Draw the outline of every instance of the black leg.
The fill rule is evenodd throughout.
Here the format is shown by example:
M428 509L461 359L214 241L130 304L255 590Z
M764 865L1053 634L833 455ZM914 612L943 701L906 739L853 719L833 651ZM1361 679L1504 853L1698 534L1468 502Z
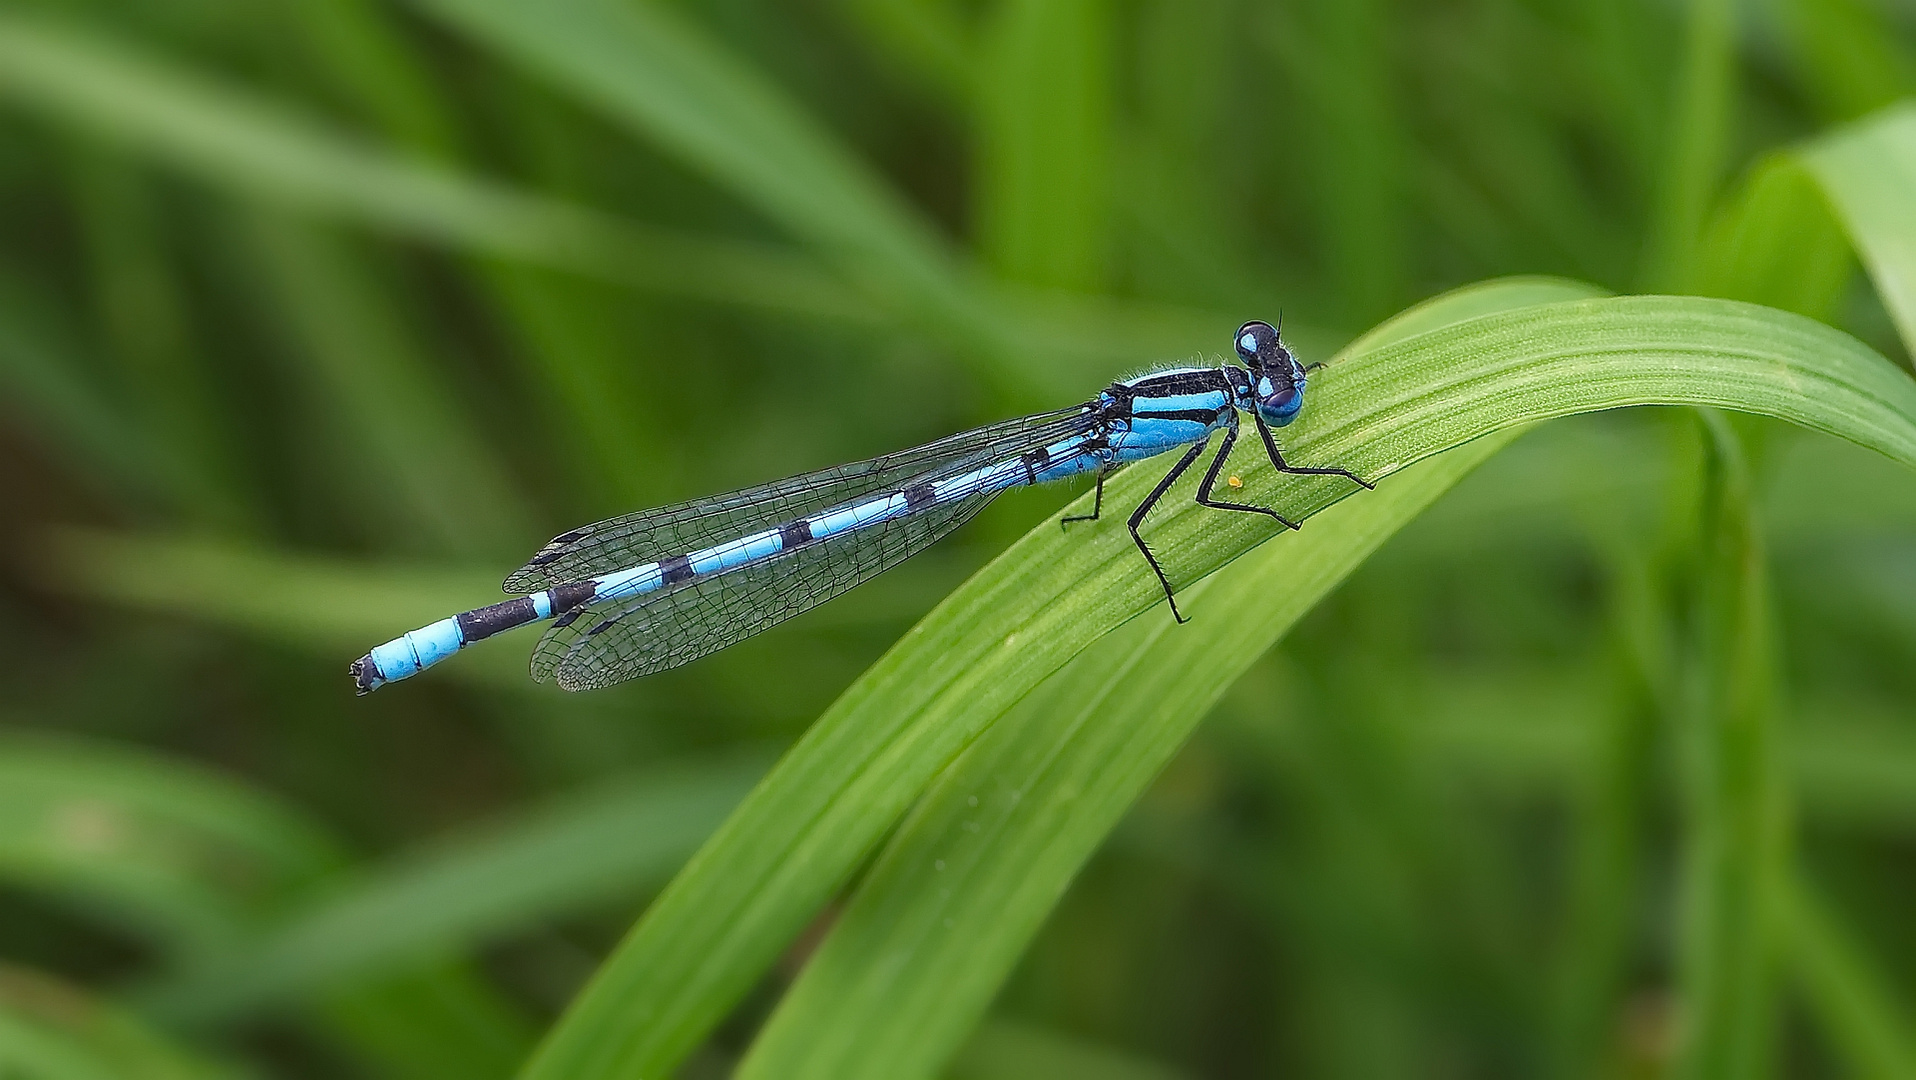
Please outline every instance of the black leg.
M1061 527L1073 522L1098 520L1100 516L1103 484L1107 471L1101 467L1096 474L1096 485L1094 499L1094 507L1090 515L1076 515L1062 517L1060 521Z
M1128 528L1137 546L1158 578L1176 621L1181 624L1187 621L1178 610L1171 585L1157 560L1143 540L1138 530L1145 517L1182 473L1186 471L1205 448L1206 442L1195 443L1166 474L1128 519Z
M1298 525L1269 508L1211 499L1211 493L1238 435L1239 427L1234 415L1220 447L1199 487L1195 502L1207 507L1267 515L1290 529L1297 529Z
M1374 484L1341 467L1295 467L1286 464L1268 426L1261 415L1253 414L1256 423L1273 465L1279 472L1297 475L1334 475L1346 477L1366 489L1374 489Z

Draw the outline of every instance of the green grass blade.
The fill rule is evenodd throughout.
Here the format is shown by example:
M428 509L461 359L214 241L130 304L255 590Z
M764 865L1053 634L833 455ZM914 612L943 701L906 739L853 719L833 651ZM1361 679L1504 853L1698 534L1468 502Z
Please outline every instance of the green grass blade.
M188 482L179 463L149 441L118 402L84 374L87 366L65 345L35 328L27 315L32 302L0 289L0 408L10 424L59 455L84 480L131 503L165 503Z
M994 724L935 781L869 872L823 946L791 989L737 1073L742 1078L931 1076L969 1031L1077 871L1232 683L1323 597L1396 531L1517 434L1508 429L1425 463L1368 499L1346 501L1317 516L1306 531L1265 544L1188 591L1189 626L1151 617L1134 620L1087 649Z
M535 71L585 104L632 128L881 289L941 306L952 303L955 283L949 251L916 212L785 93L663 5L618 3L614 0L564 0L532 7L500 0L424 0L427 12Z
M497 595L499 572L486 568L460 570L401 564L375 564L294 554L231 541L158 535L128 535L76 529L50 531L41 548L39 585L64 593L133 609L198 620L306 649L343 655L379 637L477 604ZM447 671L497 684L525 684L523 655L505 659L482 651L476 664L447 663Z
M1111 160L1114 29L1111 6L1101 0L1004 0L993 13L975 118L977 158L974 213L981 247L1002 276L1031 286L1095 292L1107 276Z
M1595 697L1600 715L1570 727L1588 743L1571 753L1565 780L1570 784L1574 828L1564 928L1554 963L1548 1046L1550 1074L1565 1079L1586 1076L1611 1034L1617 1003L1627 987L1634 950L1634 909L1643 887L1643 853L1649 839L1645 809L1656 782L1655 739L1659 705L1666 697L1667 613L1652 579L1649 559L1624 539L1606 545L1610 618L1615 641L1611 692ZM1545 712L1515 712L1516 726L1534 739ZM1494 739L1482 745L1494 755L1505 745ZM1471 710L1471 722L1481 722L1486 711Z
M1574 671L1529 672L1518 668L1470 678L1454 672L1450 686L1431 690L1423 721L1409 730L1416 755L1440 760L1442 770L1483 778L1509 790L1534 794L1562 792L1567 785L1590 782L1590 763L1615 752L1602 725L1615 720L1596 708L1567 709L1563 687L1583 685ZM1795 811L1820 828L1871 832L1894 837L1916 833L1916 736L1902 724L1850 714L1840 703L1809 701L1800 710L1814 721L1789 730L1784 757ZM1591 685L1578 699L1602 706L1601 685Z
M235 946L245 933L342 863L344 857L327 836L291 810L206 770L100 745L9 734L0 739L0 876L13 884L62 895L152 941L163 954L182 961L216 956Z
M285 918L256 943L169 985L152 988L141 997L162 1016L193 1021L222 1020L311 994L321 989L386 975L440 955L454 955L538 921L585 911L630 897L669 878L764 772L769 760L758 754L704 762L685 761L622 778L599 789L449 837L398 859Z
M437 161L452 162L461 159L459 126L448 106L449 88L436 79L421 50L402 28L402 10L370 0L296 0L288 6L309 52L319 60L329 80L344 89L358 109L394 142Z
M1684 1020L1675 1069L1677 1076L1700 1078L1754 1078L1769 1075L1775 1044L1776 979L1772 946L1782 913L1786 811L1773 730L1775 663L1765 561L1750 502L1750 479L1740 439L1721 413L1702 411L1713 451L1706 481L1697 662L1703 697L1681 731L1685 820L1680 889L1682 932L1678 958L1678 1009Z
M0 94L231 192L342 218L465 250L532 262L672 295L862 321L871 319L869 307L812 261L759 245L674 234L397 156L337 134L288 109L53 24L9 14L0 18Z
M578 1078L649 1075L668 1069L695 1044L854 869L930 779L1008 707L1103 634L1163 602L1116 515L1066 535L1053 524L1041 525L946 600L837 701L670 886L553 1030L526 1076ZM1712 404L1775 416L1850 439L1916 466L1916 385L1886 361L1844 334L1800 317L1723 300L1628 296L1543 305L1473 319L1340 359L1312 380L1313 404L1286 434L1289 457L1301 463L1335 462L1377 478L1476 438L1552 416L1638 404ZM1192 583L1272 537L1274 527L1198 508L1175 493L1154 516L1147 532L1174 580ZM1295 483L1246 466L1245 498L1301 518L1343 496L1335 482ZM1114 507L1137 505L1158 470L1137 468L1107 484Z
M1848 1067L1850 1075L1887 1080L1916 1076L1916 1040L1911 1037L1913 1017L1895 997L1877 964L1843 926L1822 897L1798 872L1787 885L1783 929L1786 953L1810 1009L1832 1048Z
M1281 22L1265 19L1264 41L1290 77L1296 133L1286 132L1276 167L1306 179L1309 211L1329 287L1324 296L1346 326L1360 326L1399 305L1410 266L1406 249L1408 194L1404 173L1412 152L1389 56L1390 7L1381 0L1318 0L1277 9L1291 16Z
M544 386L545 437L551 456L567 460L573 476L583 479L570 504L592 506L645 506L665 501L657 485L659 461L670 457L660 413L671 406L671 399L634 386L629 376L633 360L632 326L613 313L631 310L616 293L550 270L495 262L479 270L497 310L511 322L532 381Z
M1869 0L1788 0L1779 7L1788 33L1782 37L1808 90L1826 118L1849 121L1916 93L1916 55L1905 35L1899 35L1890 12Z
M1711 226L1700 257L1699 289L1705 293L1788 310L1831 322L1854 267L1850 244L1819 183L1796 154L1779 154L1761 163Z
M261 931L327 888L347 861L337 841L298 811L219 774L137 751L90 743L9 733L0 738L0 881L53 895L150 943L164 960L184 970L220 963L243 952ZM415 1041L461 1048L457 1057L440 1052L446 1063L476 1066L466 1071L416 1072L419 1077L500 1075L522 1056L530 1038L517 1018L467 972L440 965L399 973L383 982L342 987L318 1007L334 1037L375 1059L420 1057L366 1019L408 1030Z
M135 428L182 465L175 490L186 502L182 508L199 520L235 531L257 529L257 512L248 505L242 472L232 467L243 459L221 406L227 400L220 375L208 366L209 350L195 338L153 184L118 156L83 144L71 154L77 209L85 228L89 276L119 397L132 414Z
M242 1076L240 1071L207 1060L123 1012L49 976L0 963L0 1075L35 1080L212 1080Z
M339 987L310 1005L318 1028L375 1076L406 1080L493 1080L509 1076L533 1045L537 1032L528 1015L496 990L475 965L449 960Z
M838 0L846 19L869 40L868 50L875 61L962 113L968 109L975 86L976 47L962 14L950 0Z
M303 361L292 366L312 412L331 441L338 500L353 513L386 526L394 547L465 553L509 550L542 532L475 418L464 411L444 368L420 352L418 334L404 321L378 268L339 238L285 215L263 212L250 215L248 232L266 281L292 338L288 344Z
M1898 330L1907 353L1916 358L1916 201L1909 194L1916 189L1916 105L1904 104L1819 139L1802 150L1805 163L1823 183Z
M543 76L577 100L631 130L732 193L845 270L885 310L914 316L971 347L965 354L1009 386L1048 395L1081 393L1083 379L1107 377L1113 353L1139 358L1117 331L1105 330L1087 348L1053 349L1043 336L1051 320L1040 314L1035 327L965 268L945 239L882 178L784 92L665 6L602 0L564 0L535 9L501 0L424 0L432 14Z
M1181 1074L1169 1066L1031 1026L998 1020L985 1022L944 1075L945 1080L1180 1080Z
M1916 734L1901 716L1871 717L1837 702L1819 702L1806 701L1799 709L1806 721L1791 728L1788 744L1793 796L1801 803L1801 812L1828 826L1883 832L1890 835L1916 834ZM1906 613L1913 598L1909 589L1888 589L1889 598ZM1880 571L1872 585L1881 585Z
M1682 59L1671 94L1663 172L1658 182L1646 251L1645 280L1654 287L1678 291L1694 287L1698 270L1697 253L1710 205L1716 196L1724 167L1729 137L1735 70L1733 0L1687 0L1687 25Z

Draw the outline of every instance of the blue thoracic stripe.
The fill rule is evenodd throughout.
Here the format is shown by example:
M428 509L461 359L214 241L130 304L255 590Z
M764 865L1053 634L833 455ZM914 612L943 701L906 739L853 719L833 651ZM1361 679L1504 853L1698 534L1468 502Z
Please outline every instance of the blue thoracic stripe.
M1155 372L1116 384L1075 412L1027 418L1025 428L995 427L946 440L970 455L987 444L972 437L1002 438L1005 431L1064 435L1038 446L1009 444L1002 455L957 472L937 472L952 463L924 456L925 472L897 475L898 485L777 524L746 522L756 530L697 550L652 556L653 560L570 582L435 622L375 648L352 667L361 692L420 671L475 641L528 622L552 619L567 627L591 606L633 598L776 558L793 550L971 498L1095 471L1207 440L1214 431L1236 425L1236 411L1263 407L1250 399L1253 373L1269 382L1270 369L1253 366L1251 374L1242 368L1181 368ZM603 525L619 524L627 537L645 534L644 514L564 533L540 549L527 568L580 559L579 545L605 544ZM595 625L592 634L612 624L610 620ZM911 453L933 451L941 442Z
M1132 411L1134 416L1179 412L1202 412L1215 414L1228 405L1228 397L1221 391L1207 393L1149 396L1139 395L1132 400Z

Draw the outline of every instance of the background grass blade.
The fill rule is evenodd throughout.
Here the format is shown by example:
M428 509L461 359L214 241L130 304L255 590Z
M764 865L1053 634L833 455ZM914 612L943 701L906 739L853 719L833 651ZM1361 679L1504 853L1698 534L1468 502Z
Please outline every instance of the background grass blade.
M1841 225L1816 178L1795 154L1779 154L1761 163L1712 224L1701 253L1700 288L1707 293L1788 310L1827 322L1833 316L1853 273L1854 255Z
M1792 970L1804 986L1806 999L1819 1024L1828 1031L1831 1043L1855 1075L1870 1077L1906 1077L1916 1073L1916 1046L1909 1035L1912 1029L1907 1008L1897 1001L1878 966L1858 946L1817 891L1799 876L1785 884L1783 895L1784 950Z
M1860 0L1792 0L1781 8L1795 62L1826 117L1837 120L1853 120L1916 93L1916 58L1893 31L1889 13Z
M496 592L498 574L490 568L437 569L415 563L376 565L283 552L247 544L196 537L128 535L64 528L42 538L41 587L122 607L192 619L326 655L350 651L396 627L421 624L450 610L461 610ZM492 685L524 686L524 658L481 650L470 663L447 664L454 678L471 677Z
M1111 628L1160 604L1119 521L1069 535L1041 526L941 604L824 715L661 897L550 1035L526 1075L584 1077L641 1075L669 1068L707 1029L851 872L929 779L1026 692ZM1721 404L1840 434L1916 466L1916 386L1886 361L1840 333L1791 315L1724 301L1633 296L1549 304L1474 319L1338 360L1313 383L1316 404L1286 434L1293 461L1334 461L1375 478L1497 430L1572 412L1651 403ZM1151 535L1175 580L1192 583L1270 537L1272 529L1205 513L1174 499L1154 519ZM1341 496L1247 471L1246 496L1300 518ZM1115 506L1134 505L1153 481L1150 470L1129 470L1109 486Z
M148 755L69 741L13 735L0 746L0 871L14 884L81 897L89 909L148 938L176 960L204 959L232 948L246 930L343 861L344 853L322 832L273 802L204 770L155 761ZM221 867L245 867L244 877L221 879Z
M0 292L0 381L4 382L6 414L26 432L68 451L71 470L102 489L119 491L136 503L161 503L178 496L186 481L178 462L169 462L167 451L154 447L113 399L85 375L85 365L65 347L34 328L27 314L35 305L29 298L14 296L11 289Z
M1167 1066L1029 1026L989 1021L964 1049L949 1071L943 1074L946 1080L1179 1080L1181 1074Z
M1007 279L1041 287L1096 292L1107 273L1112 173L1112 54L1115 48L1112 9L1101 0L1011 0L997 5L985 34L983 87L975 114L980 135L975 201L980 243L994 267Z
M975 91L975 41L957 5L941 0L839 0L848 20L870 39L873 56L897 76L947 104L964 109Z
M388 976L443 955L456 955L537 922L627 899L668 878L765 771L766 758L755 756L708 762L682 762L619 779L590 792L434 843L428 850L415 851L282 918L256 941L167 985L149 988L141 998L160 1015L196 1022L230 1018L377 976Z
M276 215L256 214L245 225L263 270L270 296L294 330L288 347L307 353L289 367L310 404L315 426L347 450L350 462L338 477L340 505L389 533L394 545L467 555L483 551L503 556L538 534L527 505L479 431L480 425L417 349L413 335L376 285L380 270L352 256L345 244L300 222Z
M878 293L940 308L960 305L950 253L930 229L896 194L781 92L665 7L590 0L567 0L535 10L496 0L429 0L423 6L435 16L523 64L678 156L855 274Z
M1708 212L1722 174L1732 118L1735 69L1733 4L1728 0L1689 0L1686 7L1686 27L1682 60L1677 69L1665 136L1664 171L1655 194L1655 209L1646 256L1645 280L1655 287L1673 290L1693 287L1698 269L1696 258Z
M1298 95L1296 142L1286 141L1286 166L1308 178L1312 199L1321 211L1311 226L1326 261L1335 311L1345 326L1364 326L1400 305L1406 264L1402 243L1406 198L1400 175L1408 143L1399 118L1399 88L1389 74L1389 5L1370 0L1348 3L1328 1L1298 5L1264 22L1262 36Z
M1825 186L1831 202L1848 228L1849 236L1865 263L1909 353L1916 357L1916 207L1906 195L1916 183L1916 105L1905 104L1821 138L1804 149L1804 160Z
M1684 938L1678 980L1684 1027L1677 1060L1678 1075L1700 1077L1763 1076L1775 1056L1776 965L1774 951L1782 916L1788 816L1775 749L1775 659L1766 564L1751 509L1751 477L1740 439L1722 414L1702 410L1712 454L1704 495L1702 552L1707 561L1699 600L1697 662L1702 693L1682 735L1686 827L1682 890Z
M512 189L347 139L271 102L168 67L122 47L43 21L12 15L0 19L0 93L230 191L466 249L579 272L625 285L730 304L742 303L836 318L869 319L869 310L814 262L761 245L676 234Z
M296 811L217 775L134 751L80 742L13 735L0 742L0 882L65 900L154 948L170 965L182 970L221 963L242 952L260 930L319 891L346 860L342 845ZM441 963L339 990L314 1005L319 1021L362 1058L398 1067L399 1074L421 1078L499 1076L525 1051L524 1024L468 973ZM102 1024L117 1024L110 1013L101 1013Z
M186 1047L173 1043L132 1016L48 976L10 965L0 965L0 1067L7 1075L48 1080L230 1080L247 1074L241 1070L207 1060Z

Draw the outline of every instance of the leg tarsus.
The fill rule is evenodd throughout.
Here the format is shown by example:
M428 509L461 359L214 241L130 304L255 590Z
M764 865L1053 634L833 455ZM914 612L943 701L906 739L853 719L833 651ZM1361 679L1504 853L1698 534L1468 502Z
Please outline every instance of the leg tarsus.
M1177 608L1171 584L1157 560L1144 541L1139 531L1139 526L1149 512L1183 472L1184 473L1202 452L1206 444L1201 442L1195 444L1164 476L1128 519L1128 529L1135 543L1158 579L1177 623L1181 624L1188 621Z
M1346 477L1368 490L1374 490L1375 484L1360 477L1348 470L1340 467L1305 467L1288 465L1284 460L1268 425L1261 416L1254 413L1253 416L1272 463L1279 472L1297 475L1333 475Z
M1101 509L1102 493L1106 470L1101 466L1096 473L1096 482L1093 511L1087 515L1076 515L1061 517L1060 522L1061 528L1073 522L1082 521L1094 521L1099 520Z

